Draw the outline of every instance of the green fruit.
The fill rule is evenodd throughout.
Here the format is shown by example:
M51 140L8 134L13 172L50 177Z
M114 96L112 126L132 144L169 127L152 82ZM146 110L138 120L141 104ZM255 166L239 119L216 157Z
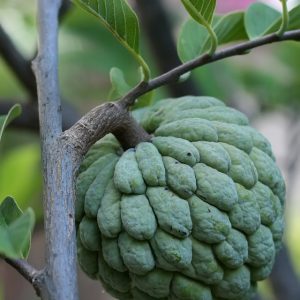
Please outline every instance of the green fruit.
M168 99L158 102L144 113L141 124L153 136L150 142L142 142L134 148L124 151L116 139L110 134L96 143L87 154L80 168L76 186L76 221L78 225L78 261L84 272L91 278L101 280L105 289L117 299L145 300L150 299L173 300L184 300L251 299L257 282L269 276L274 263L276 252L280 249L284 226L284 209L285 185L280 171L276 165L270 144L263 136L250 126L247 118L242 113L227 107L219 100L209 97L187 97Z

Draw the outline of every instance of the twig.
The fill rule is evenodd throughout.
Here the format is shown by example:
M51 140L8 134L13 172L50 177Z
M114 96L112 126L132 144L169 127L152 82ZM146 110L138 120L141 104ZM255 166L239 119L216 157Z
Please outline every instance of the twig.
M144 94L161 86L177 81L180 76L198 67L230 57L245 54L250 50L258 47L264 45L281 41L292 40L300 40L300 30L295 30L284 33L281 37L276 34L271 34L252 41L247 41L220 51L211 56L206 54L185 63L147 82L141 82L126 95L114 104L110 103L96 107L89 112L61 137L70 144L73 148L77 149L78 155L83 155L96 140L104 136L107 132L112 132L122 125L128 116L124 112L135 102L137 98Z
M118 101L114 103L108 103L94 108L84 116L73 126L62 135L62 139L70 146L76 149L77 155L82 156L92 144L109 132L113 132L128 121L128 115L127 111L131 105L133 105L137 98L144 94L161 86L177 81L180 76L193 69L229 57L244 54L250 50L260 46L281 41L292 40L300 40L300 30L290 31L279 37L275 34L265 36L253 41L249 41L221 50L213 55L204 54L200 57L185 63L147 82L141 82L126 95ZM142 132L141 137L146 136Z
M32 70L30 61L25 59L15 46L9 37L4 30L0 24L0 54L11 69L14 73L20 82L25 88L32 97L33 100L36 99L36 83L33 71Z
M41 271L37 270L26 261L24 260L18 259L4 258L5 261L11 266L15 269L30 283L31 283L36 292L36 293L39 297L41 294L41 290L43 286L44 282L43 281L43 274Z
M285 33L281 36L279 36L275 33L259 38L255 40L245 42L229 47L216 53L212 55L205 54L199 57L189 61L151 80L147 83L140 84L132 90L119 101L124 107L128 107L132 105L137 98L146 93L157 88L177 81L180 77L182 75L198 67L202 66L230 57L246 54L250 50L264 45L278 42L283 41L291 40L300 41L300 30L293 30Z

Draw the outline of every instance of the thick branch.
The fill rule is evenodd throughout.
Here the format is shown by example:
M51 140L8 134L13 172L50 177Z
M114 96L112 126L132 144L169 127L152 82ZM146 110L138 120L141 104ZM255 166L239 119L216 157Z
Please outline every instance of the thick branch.
M11 127L24 130L28 130L38 132L39 129L38 110L36 103L33 103L33 101L28 101L22 105L21 103L22 109L22 114L12 122ZM69 128L73 125L79 120L80 116L73 106L66 102L62 102L62 115L63 121L62 120L63 131ZM14 104L19 103L18 101L10 100L4 100L0 99L0 115L6 114L9 110Z
M38 1L38 13L39 35L39 48L38 55L33 62L33 67L37 81L39 104L40 132L43 144L49 144L59 136L62 130L61 119L61 102L59 93L58 74L58 12L61 5L61 0L56 0L51 2L51 6L46 0Z
M79 158L71 147L61 142L62 125L61 116L61 104L59 92L58 73L58 15L61 4L61 0L38 0L38 7L39 35L39 46L38 55L33 64L35 74L37 79L39 111L40 129L42 149L42 157L44 181L44 202L45 218L46 256L45 282L47 293L43 299L55 300L59 299L78 300L78 295L76 261L76 243L74 213L74 203L75 195L74 178Z
M24 261L26 260L5 258L5 261L15 269L30 283L31 283L36 292L36 293L39 297L42 293L43 285L44 285L42 272L37 270L26 261Z
M71 145L79 155L83 156L94 142L111 132L115 133L118 138L125 149L136 145L140 142L149 140L150 136L135 122L129 112L117 103L106 103L93 109L84 116L73 126L69 130L65 131L62 137L66 144Z
M34 73L32 72L31 65L30 61L25 59L15 46L9 37L4 30L0 24L0 54L4 60L13 72L20 82L35 100L37 94L36 87L36 83Z
M257 39L252 41L247 41L219 51L212 55L205 54L199 57L189 61L157 77L151 80L147 83L145 82L137 86L119 101L123 106L128 107L132 105L138 97L148 92L157 88L177 81L180 77L182 75L198 67L202 66L230 57L246 54L250 50L264 45L273 43L283 41L291 40L300 41L300 30L287 31L283 36L279 36L276 34L271 34Z

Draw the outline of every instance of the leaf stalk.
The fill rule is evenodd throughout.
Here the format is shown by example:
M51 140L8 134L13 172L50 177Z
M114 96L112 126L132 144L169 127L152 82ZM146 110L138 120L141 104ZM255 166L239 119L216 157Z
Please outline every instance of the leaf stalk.
M280 27L277 33L278 36L282 36L283 35L285 31L287 31L289 23L289 14L287 4L287 0L280 0L282 3L282 22Z

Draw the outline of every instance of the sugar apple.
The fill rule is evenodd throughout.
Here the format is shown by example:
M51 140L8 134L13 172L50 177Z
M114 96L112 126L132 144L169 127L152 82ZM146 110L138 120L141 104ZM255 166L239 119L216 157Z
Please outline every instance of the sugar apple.
M186 97L162 100L147 111L141 121L142 126L152 135L151 141L138 144L135 148L124 151L114 136L109 134L96 143L87 154L81 166L77 180L76 220L77 224L78 261L85 273L92 278L101 280L106 290L118 299L160 299L195 300L230 299L251 299L257 281L262 280L269 276L274 262L276 252L280 247L284 224L283 215L285 185L281 174L275 163L270 144L263 136L250 126L247 117L234 109L226 107L221 101L210 97Z

